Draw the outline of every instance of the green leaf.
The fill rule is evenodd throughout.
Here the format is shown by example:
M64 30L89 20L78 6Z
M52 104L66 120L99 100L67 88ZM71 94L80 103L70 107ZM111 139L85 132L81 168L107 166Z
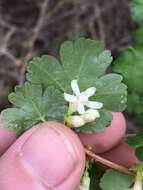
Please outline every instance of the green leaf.
M131 188L132 182L133 184L134 177L126 174L121 173L115 170L108 170L104 175L101 180L100 185L101 189L104 190L130 190Z
M105 72L107 68L110 64L112 61L111 52L107 50L104 50L104 45L100 42L82 38L78 40L75 43L68 41L62 44L60 51L61 59L64 69L67 73L70 73L70 80L77 79L79 83L88 76L90 78L91 82L96 80L95 79L98 77L102 76Z
M108 110L117 111L119 112L124 110L126 108L127 96L127 86L120 82L122 81L122 75L113 74L109 74L102 77L95 82L95 84L97 91L94 98L103 103L105 109L106 108Z
M132 10L131 8L133 18L136 22L141 23L143 23L143 1L141 0L132 0L132 8L131 6Z
M24 128L29 128L34 124L44 120L51 119L55 119L59 120L63 119L63 115L66 114L63 96L65 92L73 94L71 87L71 81L77 78L81 92L85 90L90 87L96 87L96 91L95 96L92 97L91 100L101 102L103 103L103 110L100 110L100 118L94 122L90 124L85 126L82 130L87 132L96 131L94 130L100 131L104 130L106 126L108 126L112 119L111 112L114 111L123 111L126 106L126 86L122 82L122 77L116 74L109 74L105 75L105 73L112 60L111 51L105 50L103 44L100 42L84 38L80 38L75 41L68 41L63 43L60 50L60 57L61 63L55 58L51 56L47 55L35 58L29 63L27 70L27 79L29 83L27 83L22 87L17 87L14 94L13 92L9 98L15 107L7 110L3 112L5 115L6 119L5 123L7 127L18 128L18 126ZM10 118L9 113L13 115L14 118ZM52 87L53 92L49 91ZM16 112L13 114L11 113Z
M140 132L134 136L130 137L128 137L126 138L126 142L127 144L136 148L142 147L143 145L143 132L142 131Z
M143 145L142 147L138 147L136 150L136 154L137 158L141 161L143 161Z
M77 131L81 131L86 133L90 133L94 131L100 132L105 130L106 127L111 123L112 119L111 111L118 111L118 112L122 111L126 108L127 94L127 87L122 82L121 84L122 78L122 76L117 74L108 74L96 80L95 84L96 88L96 92L94 97L90 99L92 100L96 100L103 103L103 110L99 110L100 114L100 118L97 118L94 122L90 123L87 124L82 127L77 129Z
M143 71L142 73L143 65L143 56L142 51L143 53L143 48L133 48L129 47L131 48L126 48L122 53L120 57L114 62L114 71L119 73L123 75L125 81L128 87L129 92L135 90L133 91L137 92L141 93L143 88L142 81L143 83Z
M128 97L127 108L128 112L133 113L139 114L139 115L143 113L143 98L142 94L134 92L130 92L127 97Z
M66 74L63 71L62 65L60 65L58 61L53 57L48 55L44 55L40 57L36 57L31 61L30 61L27 69L28 71L27 75L27 79L33 83L34 84L39 84L45 87L45 88L49 86L49 85L53 85L54 86L58 89L62 91L65 91L64 85L63 84L64 80L63 76ZM62 78L61 75L61 74L63 74ZM66 79L66 76L65 77Z
M110 64L112 60L111 53L110 51L104 49L103 43L92 40L83 38L80 38L74 42L68 41L64 42L61 47L60 51L61 59L61 65L54 57L45 55L44 56L35 58L29 63L28 68L27 78L30 82L39 84L44 85L44 87L51 85L55 86L60 90L64 92L66 91L70 91L71 93L70 84L73 79L77 79L79 84L82 83L85 90L88 87L93 86L95 81L97 77L102 76L105 72L107 68ZM86 83L85 78L86 80L88 76L89 78L88 83ZM82 82L84 79L84 83Z
M126 101L127 91L126 87L122 82L122 77L116 74L110 74L103 76L105 74L106 70L112 61L111 51L105 50L103 44L100 42L84 38L80 38L74 42L70 41L67 41L62 44L60 51L60 56L61 64L54 58L50 56L43 56L38 58L34 58L30 63L28 67L27 79L32 83L40 84L45 88L50 85L54 86L62 92L73 93L71 87L71 80L77 79L81 91L83 91L90 87L94 86L97 90L94 97L91 99L93 100L101 102L104 104L104 114L101 110L101 117L97 120L97 124L94 123L89 126L93 127L84 127L83 131L95 130L102 131L111 121L111 111L123 111L126 106Z
M142 45L143 43L143 26L140 26L135 32L135 38L136 42L138 45Z
M2 113L4 117L3 121L2 121L5 127L15 130L23 130L23 131L31 127L35 124L41 122L51 119L61 121L63 121L64 115L67 110L66 109L65 102L62 95L58 90L51 86L47 88L43 91L42 87L40 85L36 85L28 83L26 83L22 86L19 86L15 88L15 92L10 94L9 98L10 102L14 104L15 108L9 108L3 111Z
M141 161L143 161L143 131L140 131L139 133L132 137L127 137L126 139L126 143L131 146L133 146L136 150L136 154L137 158Z
M128 48L124 50L119 58L114 62L113 71L118 73L122 75L124 83L127 85L128 89L128 96L127 109L130 113L131 112L139 114L143 112L143 102L142 104L143 96L143 71L143 48L141 47L137 48Z
M94 163L91 163L91 166L89 174L90 172L90 181L91 179L90 184L90 190L101 190L100 186L99 188L100 178L103 176L104 172L101 168L102 167L100 167Z
M77 132L81 131L85 133L91 133L96 131L97 132L101 132L105 130L108 125L110 125L110 124L112 120L112 116L111 112L103 109L101 110L100 111L100 117L95 120L94 122L90 123L88 123L82 127L76 129Z

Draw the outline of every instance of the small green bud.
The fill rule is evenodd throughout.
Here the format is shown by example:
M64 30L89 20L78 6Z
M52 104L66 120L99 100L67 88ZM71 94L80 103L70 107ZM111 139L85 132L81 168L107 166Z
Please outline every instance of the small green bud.
M95 119L100 117L100 115L98 111L93 109L89 109L83 114L81 115L83 116L81 116L85 122L86 123L94 121Z
M88 173L86 171L85 174L83 176L82 181L78 189L79 190L89 190L90 188L90 178Z
M76 105L73 103L69 103L69 108L68 112L71 113L77 112L76 111Z
M85 122L81 116L75 115L74 116L70 116L67 121L68 124L76 128L79 127L83 126L85 123Z

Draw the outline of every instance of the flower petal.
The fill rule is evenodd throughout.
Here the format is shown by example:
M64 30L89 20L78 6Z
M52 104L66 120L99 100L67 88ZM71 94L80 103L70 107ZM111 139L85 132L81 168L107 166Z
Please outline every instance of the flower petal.
M85 105L90 108L95 109L99 109L103 107L103 103L94 101L88 101Z
M89 88L83 92L81 92L85 94L84 95L88 97L88 98L92 96L93 96L96 91L96 88L95 87L91 87Z
M80 91L78 85L77 80L72 80L71 83L71 87L75 95L79 95L80 93Z
M75 102L77 100L76 96L65 93L64 92L64 97L66 101L71 102Z
M78 103L78 105L77 110L79 114L81 114L85 113L85 109L83 104L82 103Z
M79 101L82 102L87 102L88 101L88 97L83 93L81 93L78 98Z

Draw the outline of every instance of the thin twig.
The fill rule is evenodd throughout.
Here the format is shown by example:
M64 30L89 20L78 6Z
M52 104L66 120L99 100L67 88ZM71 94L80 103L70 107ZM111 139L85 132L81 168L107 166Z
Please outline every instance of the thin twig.
M33 30L33 32L32 37L31 37L29 42L28 43L28 47L29 51L27 55L24 58L21 63L23 64L21 64L22 66L20 71L20 75L19 84L23 84L25 77L25 72L27 64L27 60L28 62L29 60L32 56L33 54L34 44L37 38L38 37L42 27L43 27L45 21L44 17L45 19L46 14L46 10L48 6L49 2L49 0L44 0L42 4L41 3L41 8L39 16L39 19L38 19L36 24Z
M91 151L87 149L85 149L86 154L92 158L97 162L99 162L106 166L110 167L111 168L119 171L130 175L134 175L134 173L132 173L129 169L125 167L112 162L101 157L100 156L95 154Z
M126 134L126 137L135 137L137 135L134 133L130 134Z
M2 75L6 77L9 77L13 79L18 82L19 77L18 73L12 72L8 70L0 69L0 75ZM10 80L10 79L9 78L9 80Z

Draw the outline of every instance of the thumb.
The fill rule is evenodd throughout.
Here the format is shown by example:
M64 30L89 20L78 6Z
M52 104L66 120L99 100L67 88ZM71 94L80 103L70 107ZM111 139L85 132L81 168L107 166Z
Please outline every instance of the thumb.
M16 139L16 133L7 129L1 124L2 116L1 114L0 117L0 157L9 147Z
M23 190L27 189L34 190L75 190L79 183L84 170L85 162L85 155L83 147L80 142L80 141L74 132L67 128L63 125L55 122L45 122L47 123L40 124L35 127L31 129L18 139L6 153L1 157L0 162L0 190Z

